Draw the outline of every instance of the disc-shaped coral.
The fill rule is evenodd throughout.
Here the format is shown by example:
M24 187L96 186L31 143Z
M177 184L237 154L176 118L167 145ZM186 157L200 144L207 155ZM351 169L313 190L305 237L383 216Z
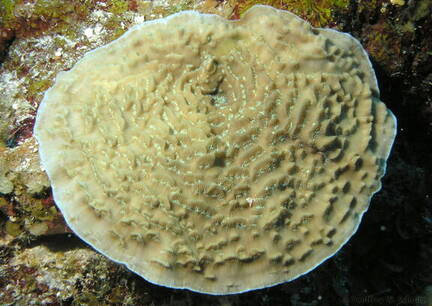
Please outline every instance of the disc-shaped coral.
M83 239L113 260L122 263L151 282L167 286L215 294L235 293L268 286L293 279L311 270L338 250L356 230L373 194L380 188L380 182L395 133L395 119L379 99L375 76L365 53L358 42L350 36L330 30L317 29L290 13L263 6L254 6L239 21L228 21L216 16L185 12L134 27L117 40L86 55L70 71L59 74L54 85L46 94L38 111L35 134L40 146L40 157L51 181L55 200L71 228Z

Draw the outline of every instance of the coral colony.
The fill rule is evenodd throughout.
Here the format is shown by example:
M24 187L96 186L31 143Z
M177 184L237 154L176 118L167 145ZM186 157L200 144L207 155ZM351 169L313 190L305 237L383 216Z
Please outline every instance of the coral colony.
M103 254L156 284L211 294L232 294L265 287L292 280L311 270L338 251L356 231L374 193L378 191L396 131L396 119L380 100L376 79L367 55L357 40L346 34L327 29L317 29L291 13L264 6L253 6L240 20L228 21L220 17L187 11L136 26L111 43L86 54L70 71L59 74L53 87L46 92L37 115L35 134L39 144L41 160L50 178L56 203L74 232Z

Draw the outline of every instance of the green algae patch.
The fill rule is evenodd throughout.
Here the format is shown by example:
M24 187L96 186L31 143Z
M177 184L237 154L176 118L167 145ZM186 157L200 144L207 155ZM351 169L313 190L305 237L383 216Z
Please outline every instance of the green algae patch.
M342 11L347 9L349 4L349 0L321 0L317 1L311 0L266 0L262 1L258 0L242 0L238 1L233 1L234 11L234 18L239 18L250 8L254 5L259 4L269 5L276 8L290 11L309 21L312 25L320 27L328 25L334 21L333 16L336 11Z
M117 15L125 13L129 8L129 1L127 0L111 0L109 1L108 2L109 7L108 11L114 14L118 14Z
M14 15L14 11L17 0L1 0L0 3L0 24L7 25L14 20L15 16Z
M15 222L7 221L5 227L6 233L14 237L16 237L22 233L22 229L20 224Z
M35 79L30 81L28 88L28 95L33 96L39 95L49 88L52 84L52 80L48 79Z

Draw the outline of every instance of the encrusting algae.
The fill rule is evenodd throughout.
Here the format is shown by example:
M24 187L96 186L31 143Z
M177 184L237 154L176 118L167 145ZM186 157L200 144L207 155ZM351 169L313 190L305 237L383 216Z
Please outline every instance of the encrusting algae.
M356 230L372 196L379 188L396 130L396 119L379 99L379 92L373 70L361 45L351 36L331 30L314 28L293 14L265 6L253 6L237 21L228 21L217 16L187 11L134 27L114 42L88 53L70 71L59 74L53 87L47 91L38 111L35 129L42 163L50 179L56 204L75 233L102 253L154 283L211 294L231 294L266 287L294 279L314 268L341 248Z

